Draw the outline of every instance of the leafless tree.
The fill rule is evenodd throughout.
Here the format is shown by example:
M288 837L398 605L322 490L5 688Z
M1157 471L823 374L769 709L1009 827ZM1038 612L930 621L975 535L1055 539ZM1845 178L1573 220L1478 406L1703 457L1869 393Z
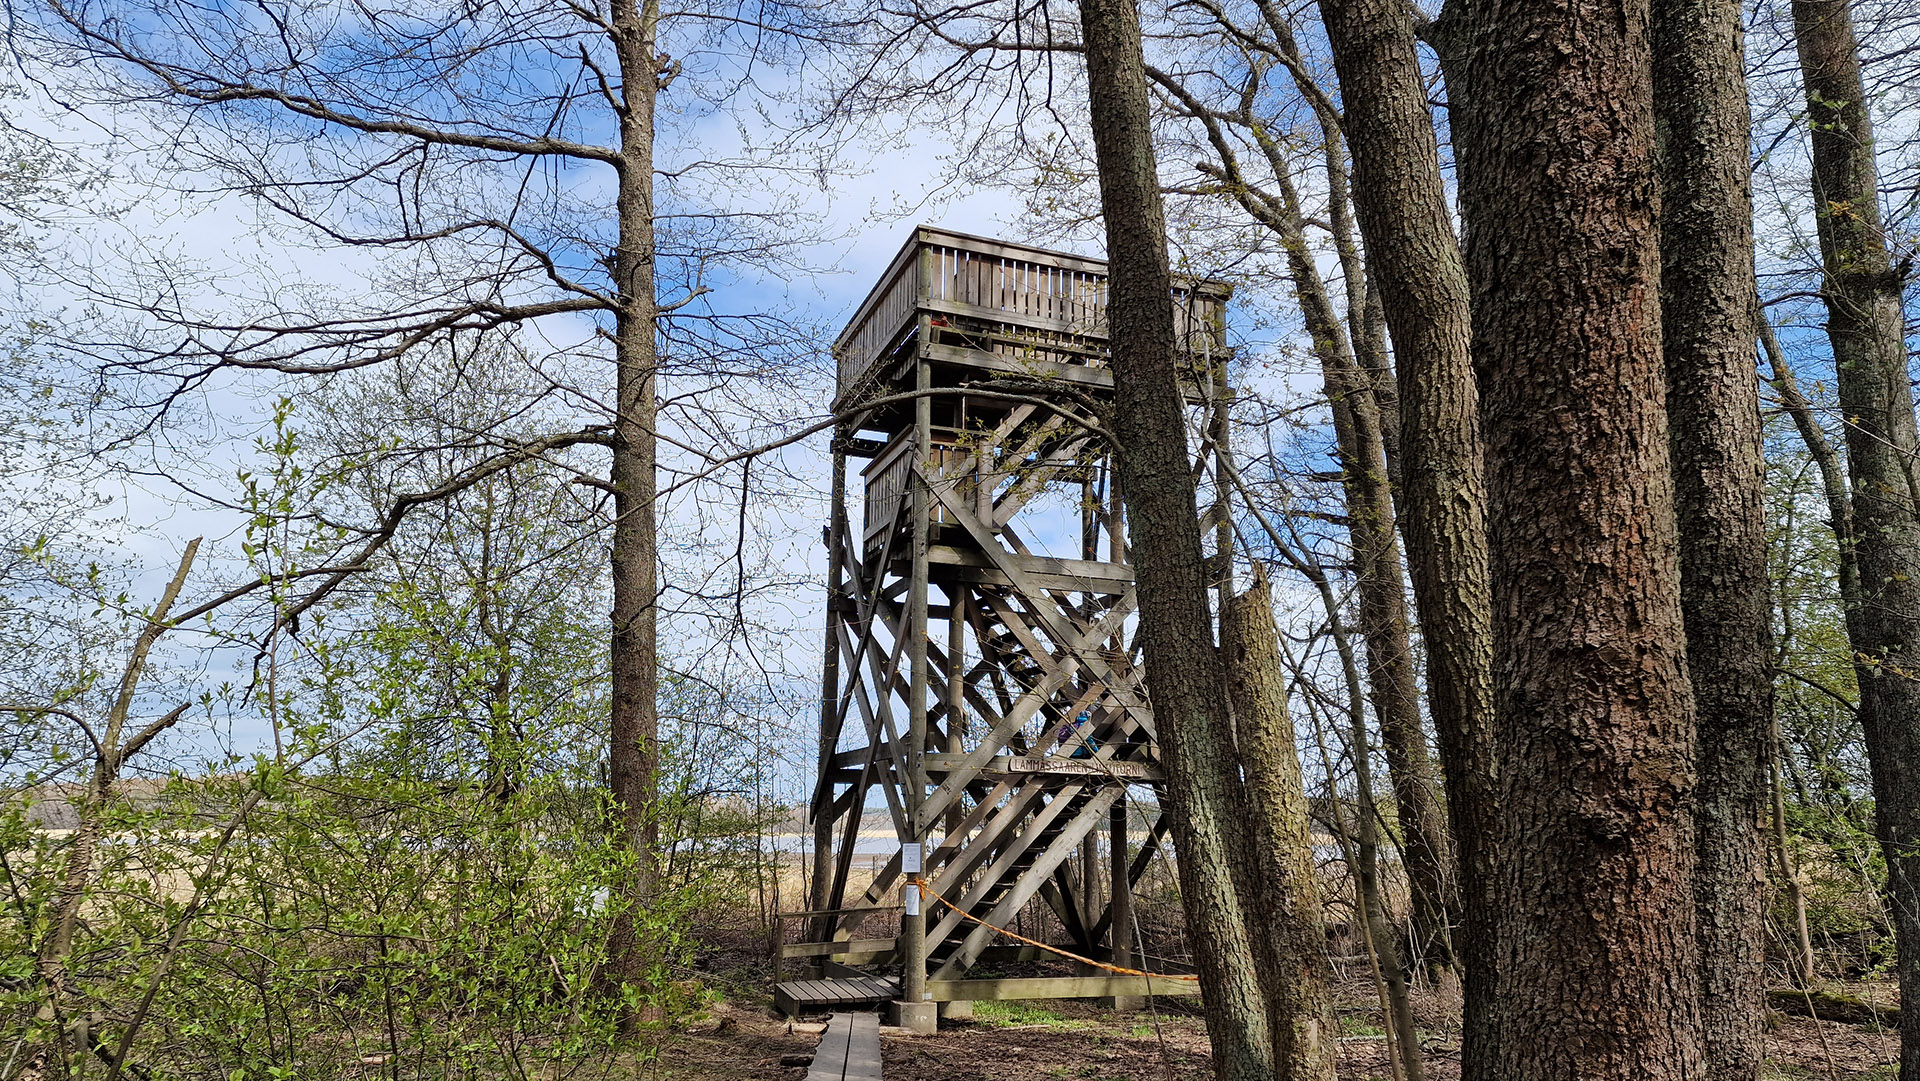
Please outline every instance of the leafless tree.
M663 470L702 475L739 446L741 393L720 389L740 374L792 378L806 347L795 327L772 313L718 307L714 293L743 271L794 266L778 241L801 223L774 190L796 165L764 152L731 117L769 99L757 80L810 21L798 6L714 4L665 11L653 0L553 5L510 0L436 8L279 0L233 8L50 1L33 28L72 68L56 92L80 106L142 116L150 125L143 148L217 197L243 199L314 256L309 264L236 278L195 280L159 254L68 279L105 316L70 343L99 362L125 403L160 421L192 396L232 387L242 372L305 378L387 364L430 346L459 357L479 338L508 338L528 353L543 389L543 406L466 435L467 452L448 475L426 478L347 530L335 567L280 615L295 618L393 537L409 513L522 462L593 449L599 464L578 478L611 504L610 782L633 867L619 895L637 914L655 880L660 503ZM610 949L609 985L642 981L652 956L635 920L623 922Z

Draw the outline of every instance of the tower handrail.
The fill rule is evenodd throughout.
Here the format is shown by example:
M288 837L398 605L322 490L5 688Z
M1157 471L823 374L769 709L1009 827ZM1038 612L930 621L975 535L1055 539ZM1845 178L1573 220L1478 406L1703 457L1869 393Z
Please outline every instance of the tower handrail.
M1096 343L1106 341L1107 271L1105 261L924 227L916 229L834 343L839 387L843 392L859 382L905 338L922 316L964 315L991 323L1066 332ZM1194 352L1206 347L1224 347L1224 303L1230 287L1219 281L1183 279L1175 285L1176 332Z

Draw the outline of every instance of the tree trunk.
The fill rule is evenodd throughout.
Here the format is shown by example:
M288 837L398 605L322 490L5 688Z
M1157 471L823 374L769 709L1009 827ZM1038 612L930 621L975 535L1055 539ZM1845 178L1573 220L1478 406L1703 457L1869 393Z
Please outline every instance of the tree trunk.
M1861 76L1857 42L1845 0L1796 0L1792 8L1811 131L1816 220L1825 270L1824 288L1847 450L1858 599L1846 609L1847 630L1858 668L1859 713L1869 755L1876 805L1876 829L1888 866L1888 895L1895 922L1902 999L1920 1002L1920 793L1920 517L1916 517L1916 428L1904 337L1900 274L1891 266L1879 204L1872 129ZM1901 1011L1901 1079L1920 1081L1920 1010Z
M1704 1074L1693 910L1694 848L1688 806L1693 782L1694 720L1685 658L1662 367L1650 16L1647 0L1470 0L1452 94L1487 452L1494 643L1494 824L1491 901L1503 914L1494 936L1491 1017L1470 1076L1510 1080L1699 1078Z
M1481 839L1487 834L1487 790L1491 780L1491 642L1482 448L1471 354L1467 279L1450 217L1410 8L1387 0L1322 0L1321 9L1340 83L1352 157L1355 214L1369 255L1370 284L1380 295L1400 371L1399 517L1427 656L1427 699L1439 742L1463 900L1458 944L1466 969L1465 1027L1471 1042L1484 1013L1493 973L1484 954L1496 909L1486 899Z
M618 811L618 831L631 862L616 894L623 907L608 944L609 975L615 983L642 984L657 959L655 947L639 928L658 881L658 798L656 459L656 305L654 272L653 125L659 70L655 49L658 9L656 0L617 0L611 11L624 92L619 128L623 158L616 208L620 241L613 272L620 294L614 334L617 414L614 419L611 473L615 512L611 557L613 585L609 786Z
M1370 698L1379 727L1399 822L1412 908L1414 935L1412 964L1432 977L1441 978L1454 967L1449 914L1459 908L1453 880L1453 854L1420 712L1406 593L1376 401L1362 371L1343 356L1328 364L1323 367L1343 469L1343 478L1359 593L1358 624L1365 643Z
M1116 388L1114 427L1119 440L1116 456L1136 573L1142 641L1174 826L1184 907L1204 993L1214 1075L1222 1081L1271 1077L1272 1049L1264 1001L1229 852L1249 843L1236 763L1232 761L1226 695L1212 636L1195 488L1188 459L1172 319L1171 284L1137 10L1130 0L1081 0L1081 16L1087 60L1091 118L1108 243L1110 332Z
M1900 1010L1849 993L1803 988L1778 989L1767 992L1766 998L1770 1006L1792 1016L1814 1017L1819 1020L1878 1027L1897 1026Z
M1804 396L1765 313L1756 311L1759 339L1772 371L1771 381L1821 475L1822 491L1829 511L1829 524L1835 535L1837 575L1844 612L1859 607L1858 571L1855 564L1851 507L1842 463L1816 418L1811 404ZM1773 840L1778 873L1787 891L1795 919L1794 970L1798 986L1809 986L1816 973L1808 925L1804 889L1788 846L1784 796L1786 752L1777 714L1772 719L1773 738L1770 749Z
M1310 825L1268 582L1261 573L1250 590L1231 599L1222 615L1222 650L1234 713L1236 741L1245 775L1254 844L1267 892L1257 918L1265 925L1260 934L1272 944L1273 967L1265 976L1274 1046L1275 1076L1288 1081L1335 1081L1339 1032L1333 1006L1321 892L1313 854Z
M474 574L476 596L472 621L487 645L484 663L488 674L481 700L488 714L485 773L487 778L484 793L497 810L505 808L517 793L520 781L519 761L522 748L513 718L513 666L509 616L495 605L506 578L497 572L494 545L503 516L496 504L497 487L489 481L479 491L481 503L480 552Z
M1355 891L1356 914L1365 933L1389 1034L1389 1050L1396 1081L1419 1081L1424 1075L1424 1065L1396 934L1387 920L1378 877L1378 815L1372 784L1372 750L1366 722L1366 694L1353 644L1342 619L1342 603L1324 569L1309 556L1289 560L1317 588L1326 616L1326 627L1340 664L1348 704L1349 732L1347 747L1353 766L1357 820L1350 834L1335 799L1333 816ZM1261 514L1260 518L1277 544L1287 548ZM1334 776L1330 757L1326 762L1330 787Z
M1256 121L1250 128L1274 173L1272 197L1249 186L1217 116L1164 72L1155 77L1188 115L1202 121L1219 163L1205 166L1247 213L1274 233L1286 254L1289 280L1322 371L1333 416L1361 595L1360 627L1367 642L1369 677L1398 809L1413 906L1417 959L1432 976L1444 977L1455 969L1450 930L1460 910L1452 849L1426 738L1420 719L1403 573L1394 522L1392 479L1398 452L1398 427L1383 416L1381 402L1398 400L1386 358L1385 336L1352 234L1341 121L1312 82L1306 79L1287 15L1269 0L1256 4L1282 56L1288 57L1298 88L1312 104L1324 135L1329 227L1347 286L1349 334L1336 311L1306 236L1306 222L1281 144Z
M85 729L95 748L94 768L77 808L79 823L70 838L60 879L47 905L50 917L47 936L34 959L42 997L35 1014L36 1026L62 1028L48 1046L32 1052L20 1075L68 1076L67 1039L88 1032L88 1025L71 1028L75 1020L67 1015L71 959L85 901L97 875L96 859L105 829L105 815L122 768L152 740L172 726L190 707L185 703L128 737L126 728L152 647L172 625L167 620L195 561L201 538L190 540L175 570L133 646L102 729ZM99 1051L106 1046L95 1036L81 1035L79 1051Z
M1738 0L1653 0L1655 111L1660 137L1662 330L1687 656L1697 719L1697 780L1692 806L1697 856L1695 891L1701 971L1703 1047L1710 1076L1721 1081L1758 1078L1763 1052L1765 822L1772 709L1772 638L1764 510L1764 470L1754 350L1756 301L1749 171L1749 119Z
M1353 763L1356 795L1356 820L1352 866L1357 904L1385 984L1390 1048L1399 1081L1423 1081L1424 1065L1416 1023L1412 1011L1409 984L1395 946L1395 932L1388 920L1379 875L1379 813L1373 787L1371 747L1361 697L1350 698L1350 734L1348 742Z
M1402 828L1414 919L1416 958L1430 975L1440 976L1455 966L1449 925L1460 907L1454 880L1454 857L1425 734L1421 724L1400 550L1395 531L1386 434L1381 421L1376 380L1357 359L1353 343L1368 333L1363 305L1352 305L1353 335L1345 331L1316 264L1295 188L1283 175L1276 182L1281 197L1272 204L1244 198L1241 204L1277 235L1287 256L1288 275L1321 370L1333 421L1359 589L1359 628L1366 643L1368 676ZM1345 172L1329 165L1329 184L1345 185ZM1349 275L1358 278L1357 259L1343 261Z
M1772 725L1772 744L1769 749L1772 839L1778 874L1787 893L1794 920L1793 958L1791 972L1795 986L1803 989L1811 986L1815 977L1815 958L1810 936L1805 893L1800 881L1800 873L1789 848L1781 765L1783 753L1777 715Z
M1845 476L1845 467L1819 423L1812 405L1799 388L1797 380L1771 325L1762 313L1757 316L1760 340L1772 373L1772 384L1821 475L1822 491L1829 513L1829 524L1835 535L1837 575L1844 610L1860 606L1860 599L1853 530L1851 501Z
M844 423L834 427L831 448L830 519L825 531L828 551L827 584L828 607L823 652L822 689L819 706L818 784L824 784L831 770L837 737L834 726L840 689L840 646L842 606L852 603L841 571L847 555L842 539L847 526L847 443L854 431ZM813 803L812 879L807 908L822 913L829 906L833 868L833 818ZM814 942L831 938L835 921L831 915L816 915L809 923Z
M1311 695L1306 703L1325 777L1329 778L1326 789L1328 818L1354 890L1354 917L1364 930L1361 936L1377 998L1382 1007L1390 1079L1394 1081L1407 1081L1405 1047L1408 1028L1401 1023L1412 1016L1403 978L1396 989L1387 975L1394 970L1389 959L1381 957L1374 930L1377 892L1369 894L1370 877L1362 871L1368 864L1361 857L1353 832L1348 829L1340 795L1333 781L1338 774L1328 747L1321 716ZM1418 1064L1417 1033L1414 1060Z
M1384 920L1377 874L1377 814L1372 794L1370 741L1366 721L1366 694L1355 649L1341 617L1342 602L1325 571L1308 552L1296 553L1263 512L1229 464L1225 472L1245 501L1248 510L1291 566L1311 582L1319 594L1327 616L1326 627L1336 653L1347 694L1350 721L1348 749L1355 764L1356 795L1360 820L1356 831L1348 833L1337 797L1332 804L1332 818L1347 867L1353 877L1357 910L1382 1008L1387 1020L1390 1058L1395 1081L1418 1081L1425 1072L1395 930ZM1307 709L1315 716L1315 732L1330 785L1335 774L1310 696Z

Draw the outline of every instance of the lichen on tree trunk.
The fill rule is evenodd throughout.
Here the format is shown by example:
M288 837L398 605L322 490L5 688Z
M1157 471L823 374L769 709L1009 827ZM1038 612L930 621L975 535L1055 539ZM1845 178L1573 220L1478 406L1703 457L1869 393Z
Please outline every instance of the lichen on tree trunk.
M1234 714L1234 736L1244 770L1254 847L1267 903L1254 914L1268 945L1269 970L1264 976L1273 1035L1276 1076L1294 1081L1334 1081L1339 1035L1331 991L1332 973L1327 959L1323 905L1313 854L1309 811L1304 791L1270 590L1264 574L1257 573L1253 587L1230 599L1222 616L1222 652Z
M1138 14L1130 0L1082 0L1080 8L1087 66L1090 109L1108 247L1110 336L1116 392L1113 414L1117 469L1123 492L1139 600L1141 638L1178 850L1183 905L1202 983L1214 1074L1221 1081L1253 1081L1272 1077L1272 1048L1262 987L1254 965L1243 896L1230 853L1249 842L1237 765L1232 760L1226 693L1213 640L1206 570L1177 369L1169 268Z
M1737 0L1653 0L1655 109L1661 140L1662 327L1688 662L1698 722L1697 781L1693 803L1697 861L1695 886L1705 1055L1715 1081L1758 1078L1763 1052L1764 917L1759 886L1766 876L1764 835L1772 722L1772 639L1757 371L1754 362L1756 294L1749 171L1748 106L1742 59L1741 13Z

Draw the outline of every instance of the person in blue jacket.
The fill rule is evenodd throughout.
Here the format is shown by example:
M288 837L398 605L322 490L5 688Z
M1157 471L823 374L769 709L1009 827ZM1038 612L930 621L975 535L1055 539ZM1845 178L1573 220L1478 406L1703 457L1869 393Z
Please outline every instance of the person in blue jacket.
M1067 757L1075 759L1089 759L1100 749L1101 741L1090 734L1090 711L1082 710L1072 723L1062 726L1057 735L1057 740Z

